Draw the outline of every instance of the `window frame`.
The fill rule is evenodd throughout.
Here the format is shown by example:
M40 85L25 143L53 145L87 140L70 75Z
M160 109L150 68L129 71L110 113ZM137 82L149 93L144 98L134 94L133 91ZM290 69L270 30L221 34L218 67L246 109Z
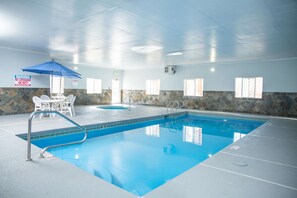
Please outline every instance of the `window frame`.
M244 77L246 78L240 77L236 77L235 80L235 98L247 98L258 99L262 99L263 95L263 77Z
M64 89L65 85L64 81L64 77L60 76L51 76L50 79L50 93L53 94L64 94Z
M146 80L146 92L145 90L146 95L160 95L160 79L148 79L150 80ZM155 87L156 86L158 87Z
M91 78L87 78L86 80L86 84L87 94L102 94L102 80L100 79ZM95 84L98 83L100 84Z
M192 79L184 79L184 83L183 96L186 97L203 97L204 93L204 78L196 78ZM190 90L188 89L190 81L193 81L192 90Z

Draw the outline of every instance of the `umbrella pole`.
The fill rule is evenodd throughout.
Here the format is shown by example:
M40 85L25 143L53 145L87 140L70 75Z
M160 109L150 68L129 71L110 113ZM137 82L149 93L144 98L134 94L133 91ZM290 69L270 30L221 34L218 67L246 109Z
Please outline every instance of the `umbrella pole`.
M52 93L53 79L53 75L50 75L50 95L52 98Z
M62 76L60 76L60 89L59 92L61 96L62 94L62 89L61 91L62 87Z

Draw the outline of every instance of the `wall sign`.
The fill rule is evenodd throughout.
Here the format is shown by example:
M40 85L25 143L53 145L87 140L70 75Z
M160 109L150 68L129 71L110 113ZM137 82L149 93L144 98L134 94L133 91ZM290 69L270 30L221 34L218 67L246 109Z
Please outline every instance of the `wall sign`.
M72 87L78 87L78 83L79 85L78 80L74 79L72 79L72 80Z
M29 75L14 75L14 78L15 86L31 86L31 76Z

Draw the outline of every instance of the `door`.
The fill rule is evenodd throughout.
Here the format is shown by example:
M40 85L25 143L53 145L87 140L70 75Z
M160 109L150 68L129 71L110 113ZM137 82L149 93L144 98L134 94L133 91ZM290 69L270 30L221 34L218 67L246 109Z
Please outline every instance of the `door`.
M120 103L121 101L121 96L120 83L118 79L114 79L116 80L112 80L112 103Z

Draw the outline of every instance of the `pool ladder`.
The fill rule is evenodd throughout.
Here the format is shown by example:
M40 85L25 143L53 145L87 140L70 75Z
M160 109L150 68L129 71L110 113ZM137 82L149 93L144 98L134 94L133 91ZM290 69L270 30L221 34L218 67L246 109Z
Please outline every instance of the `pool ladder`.
M31 113L29 118L28 120L28 124L27 143L27 161L32 161L31 154L31 136L32 124L32 120L36 114L42 114L40 113L51 114L56 114L60 116L76 126L84 131L84 137L82 140L68 143L60 144L56 145L48 146L43 149L40 154L40 157L44 157L44 155L45 151L51 148L53 148L61 146L71 145L76 144L83 143L87 138L88 133L86 129L77 123L67 117L61 113L57 111L36 111Z
M175 110L180 109L184 107L184 103L185 102L176 100L174 101L169 101L167 105L167 113L173 112Z

